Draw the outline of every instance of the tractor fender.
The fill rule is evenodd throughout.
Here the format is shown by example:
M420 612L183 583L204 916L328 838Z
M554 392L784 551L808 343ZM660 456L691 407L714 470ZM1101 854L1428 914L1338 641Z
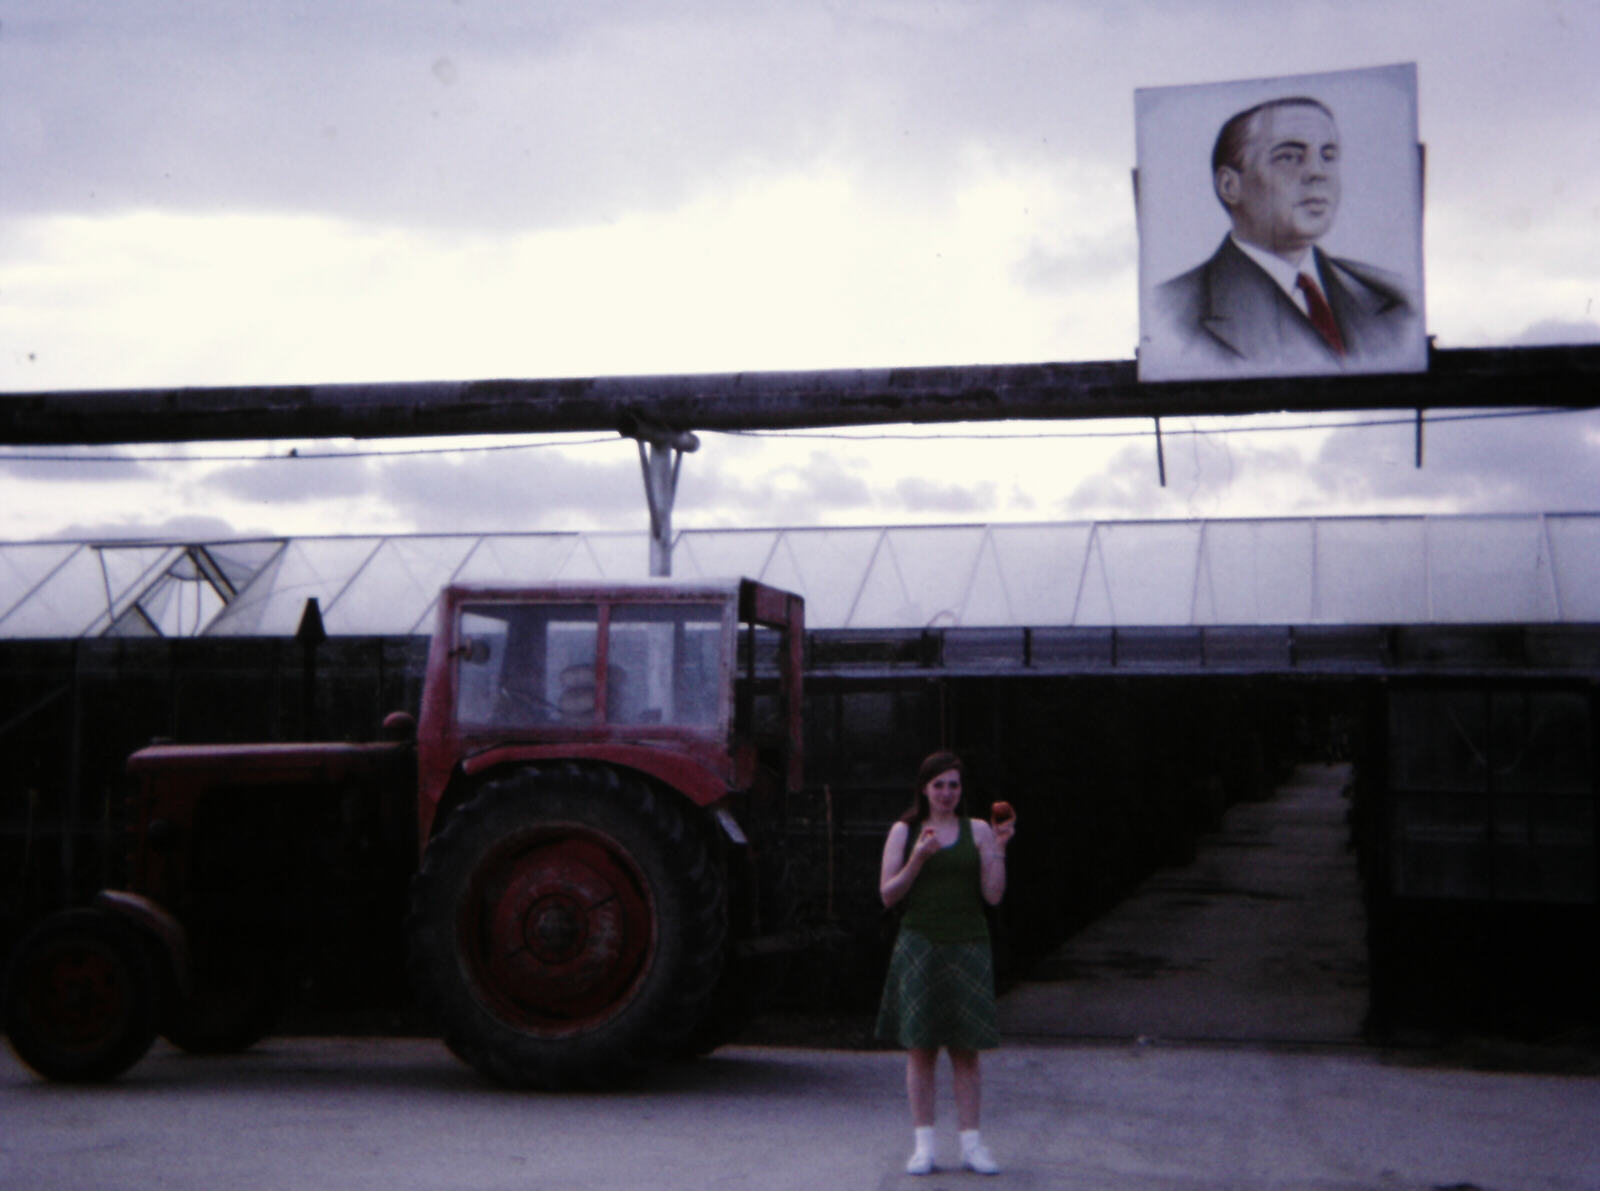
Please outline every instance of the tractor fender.
M548 748L519 746L492 749L468 758L462 765L462 773L471 778L502 766L550 761L594 761L630 769L655 779L679 792L700 807L709 807L725 798L728 792L727 779L709 768L681 755L647 747L611 744L589 746L569 744Z
M125 890L100 890L93 901L96 907L132 923L156 944L160 953L167 962L180 997L187 998L192 992L192 968L186 929L172 914L146 896Z

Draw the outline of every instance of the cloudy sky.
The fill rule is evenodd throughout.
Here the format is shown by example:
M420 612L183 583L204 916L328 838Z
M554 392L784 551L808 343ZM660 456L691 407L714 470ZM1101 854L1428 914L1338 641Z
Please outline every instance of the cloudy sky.
M1429 328L1441 347L1600 341L1600 4L1593 0L836 0L539 0L0 0L0 392L116 387L569 376L1132 358L1137 338L1134 89L1416 62L1426 167L1425 263ZM1410 424L1344 426L1328 415L1164 422L1167 486L1161 487L1148 422L1009 423L778 437L711 434L683 467L678 526L1600 509L1600 416L1587 413L1429 423L1419 471ZM0 452L0 538L644 527L636 448L611 435L487 442L258 444Z

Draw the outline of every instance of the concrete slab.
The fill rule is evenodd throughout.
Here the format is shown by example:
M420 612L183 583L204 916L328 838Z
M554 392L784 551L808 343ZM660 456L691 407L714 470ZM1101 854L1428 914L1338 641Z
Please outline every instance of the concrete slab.
M1237 804L1228 810L1218 831L1201 839L1193 864L1157 873L1115 909L1079 933L1001 1000L1001 1031L1011 1038L1140 1038L1224 1041L1357 1043L1367 1005L1365 921L1355 855L1348 847L1346 766L1307 765L1265 802Z
M946 1170L924 1179L902 1174L909 1141L898 1053L737 1048L667 1072L633 1091L586 1095L520 1094L487 1085L433 1041L409 1039L276 1039L241 1057L195 1058L162 1046L119 1083L93 1089L44 1084L0 1050L0 1186L10 1191L302 1191L493 1191L534 1188L544 1191L665 1191L995 1187L1148 1191L1415 1191L1478 1188L1488 1191L1591 1191L1600 1184L1600 1079L1409 1068L1357 1051L1328 1054L1210 1046L1136 1045L1009 1046L985 1058L986 1138L1007 1169L997 1180ZM954 1140L944 1120L943 1158L954 1159Z
M279 1038L239 1057L195 1058L162 1044L120 1082L101 1088L43 1084L0 1047L0 1187L7 1191L217 1190L466 1191L530 1188L553 1191L999 1187L1137 1191L1587 1191L1600 1187L1600 1077L1492 1073L1412 1065L1354 1044L1364 998L1358 890L1343 839L1342 771L1313 767L1268 803L1235 807L1189 867L1160 874L1127 905L1076 938L1052 963L1054 978L1022 987L1001 1002L1009 1043L984 1059L986 1138L1007 1172L995 1181L948 1170L918 1180L901 1170L909 1145L901 1055L885 1051L737 1047L659 1074L632 1090L588 1095L517 1094L487 1084L431 1039ZM941 1105L945 1162L956 1157L946 1079ZM1079 1036L1072 1044L1040 1044L1048 1036Z

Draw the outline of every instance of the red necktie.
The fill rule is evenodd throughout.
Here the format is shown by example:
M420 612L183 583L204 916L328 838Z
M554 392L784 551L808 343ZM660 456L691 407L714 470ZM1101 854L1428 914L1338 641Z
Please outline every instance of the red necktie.
M1342 337L1329 305L1316 281L1309 274L1301 273L1297 277L1297 286L1306 296L1311 322L1336 355L1343 356L1346 350Z

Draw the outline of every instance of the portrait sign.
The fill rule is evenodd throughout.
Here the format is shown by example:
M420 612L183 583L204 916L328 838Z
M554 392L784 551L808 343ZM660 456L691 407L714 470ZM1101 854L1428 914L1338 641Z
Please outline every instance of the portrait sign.
M1140 248L1140 340L1138 368L1141 381L1422 371L1427 363L1422 250L1422 151L1418 140L1416 66L1406 64L1354 71L1136 91L1136 199Z

